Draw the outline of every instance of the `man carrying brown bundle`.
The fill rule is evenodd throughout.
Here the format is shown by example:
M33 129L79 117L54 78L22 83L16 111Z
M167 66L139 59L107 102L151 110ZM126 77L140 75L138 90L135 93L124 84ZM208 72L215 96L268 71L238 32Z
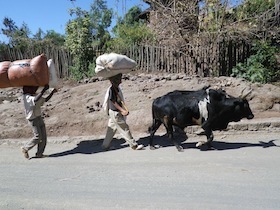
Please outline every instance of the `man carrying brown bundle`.
M36 154L35 158L42 158L47 156L43 154L46 146L47 141L47 137L45 124L43 119L41 115L41 106L50 99L57 90L55 89L50 93L48 97L44 98L42 97L46 90L49 89L49 85L46 85L40 93L36 95L36 92L38 88L38 86L24 86L23 89L23 98L26 116L26 118L29 122L29 123L32 127L34 137L21 148L22 153L23 153L25 158L29 159L29 156L28 151L34 147L36 145L38 145Z

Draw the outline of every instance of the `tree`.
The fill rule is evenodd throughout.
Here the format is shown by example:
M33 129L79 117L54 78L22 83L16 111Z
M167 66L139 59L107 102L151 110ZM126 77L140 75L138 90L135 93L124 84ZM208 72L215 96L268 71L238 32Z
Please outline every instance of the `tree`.
M75 65L71 71L72 75L78 79L89 76L93 71L93 69L89 69L90 64L95 61L96 57L95 51L99 50L104 51L106 50L106 42L110 39L110 35L107 29L110 25L113 12L107 8L105 0L94 0L94 2L92 3L90 11L81 10L81 8L75 8L70 10L70 15L75 17L74 19L68 22L66 29L66 45L70 50L74 57L74 61Z
M233 70L233 76L241 77L246 79L252 82L258 82L263 83L274 82L280 79L280 69L277 64L277 61L276 54L280 52L280 50L275 47L271 46L268 42L262 41L256 41L253 45L251 52L252 55L243 63L239 63Z
M4 42L0 42L0 62L7 60L6 55L6 50L7 46Z
M60 34L61 33L58 33L53 30L47 30L46 35L45 33L44 40L49 41L51 45L56 46L60 46L60 47L64 46L65 40L65 36Z
M43 40L43 39L45 35L45 34L41 28L39 28L37 32L34 36L34 40L40 41Z
M153 32L157 34L158 43L162 45L168 46L172 46L175 48L188 44L193 35L197 33L198 29L198 20L199 12L198 8L199 2L198 0L191 0L187 1L183 0L149 0L147 1L151 6L150 21L149 26Z
M135 6L133 7L125 14L124 18L119 21L119 24L134 25L136 23L137 23L141 22L139 18L138 19L139 15L143 12L142 11L139 6Z
M108 29L111 25L113 12L112 9L108 9L106 5L106 1L104 0L94 0L93 4L91 4L90 17L93 25L92 25L93 45L94 49L99 50L106 50L107 47L106 42L110 40L110 35Z
M10 44L14 47L19 49L24 50L29 46L30 41L31 41L29 37L31 33L31 32L27 24L25 23L23 23L21 27L17 28L19 29L15 31L10 42Z
M155 36L142 20L138 18L141 13L142 13L141 9L137 6L133 6L125 15L124 18L119 18L119 19L116 25L113 29L114 38L109 42L110 48L112 51L116 51L120 53L124 53L130 45L132 45L136 43L152 43L154 40Z
M275 0L245 0L243 4L239 5L237 9L238 17L238 21L246 19L247 20L251 18L255 18L257 16L261 15L265 12L274 7L275 2L273 1Z
M70 68L70 71L73 77L80 79L85 76L87 76L89 62L88 57L89 57L91 52L89 50L91 46L91 34L90 29L91 27L90 20L88 12L80 9L81 8L77 8L70 11L71 15L75 14L77 17L73 20L69 21L66 27L66 43L65 41L66 47L67 47L71 50L70 51L73 56L74 66Z
M7 36L9 40L9 45L16 48L24 50L28 45L30 41L29 37L31 33L29 28L27 24L25 23L23 23L21 27L16 26L15 22L10 18L6 17L5 17L3 21L4 28L1 29L3 34Z
M213 0L205 0L201 6L200 9L200 14L201 12L200 19L200 23L199 32L208 32L206 33L213 32L219 33L223 32L225 26L229 19L226 15L229 10L228 11L229 5L229 1Z
M3 21L3 24L5 28L3 28L1 29L3 34L7 36L9 39L13 39L12 38L14 34L18 29L18 28L15 24L15 23L11 18L5 17Z

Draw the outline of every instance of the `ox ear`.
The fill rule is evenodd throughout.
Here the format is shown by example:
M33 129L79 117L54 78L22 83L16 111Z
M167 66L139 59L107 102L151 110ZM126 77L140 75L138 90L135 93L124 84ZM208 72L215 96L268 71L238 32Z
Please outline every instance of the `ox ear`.
M241 102L242 104L241 100L243 99L234 101L234 108L236 111L240 110L241 106Z
M216 90L210 89L209 92L210 97L214 99L215 100L220 101L224 99L226 95L225 96L225 91L224 91L220 89L221 90Z

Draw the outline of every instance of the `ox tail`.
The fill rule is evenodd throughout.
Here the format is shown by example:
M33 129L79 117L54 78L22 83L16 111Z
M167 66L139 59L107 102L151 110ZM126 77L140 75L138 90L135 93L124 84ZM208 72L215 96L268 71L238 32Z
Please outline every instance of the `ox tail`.
M153 121L152 125L148 128L148 132L152 135L153 135L162 123L159 119L153 119Z
M153 129L155 124L156 118L155 120L154 106L152 108L152 119L153 117L152 121L152 125L150 127L149 125L148 131L151 135L152 133L154 129Z
M156 107L152 106L152 119L153 117L152 125L148 128L148 132L152 135L154 134L161 124L161 121L160 120L156 118L155 113L155 108Z
M154 145L153 138L155 134L155 133L162 123L161 120L156 117L156 113L154 105L152 108L152 114L153 120L152 124L148 129L148 131L150 135L149 146L150 144L150 149L154 150L155 149Z

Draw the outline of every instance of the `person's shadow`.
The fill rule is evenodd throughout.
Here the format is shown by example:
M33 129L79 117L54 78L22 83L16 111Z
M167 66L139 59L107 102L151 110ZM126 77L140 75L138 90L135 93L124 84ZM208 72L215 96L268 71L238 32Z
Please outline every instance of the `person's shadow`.
M104 139L97 139L95 140L85 140L78 143L76 147L70 150L65 151L49 155L49 157L58 157L70 155L79 154L95 154L100 152L104 152L104 151L101 146ZM110 151L124 148L129 146L127 144L123 144L126 142L122 139L115 139L115 137L112 141Z

